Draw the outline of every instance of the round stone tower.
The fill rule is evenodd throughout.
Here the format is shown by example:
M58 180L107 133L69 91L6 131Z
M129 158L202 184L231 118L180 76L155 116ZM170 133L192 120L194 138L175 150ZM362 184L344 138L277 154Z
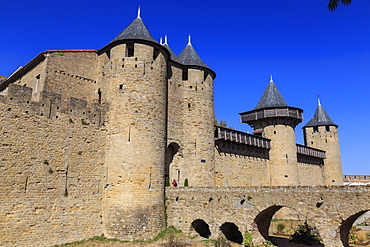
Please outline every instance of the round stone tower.
M331 119L320 103L320 100L318 100L318 106L315 113L313 118L303 127L304 133L304 137L305 145L311 147L319 149L326 151L326 157L324 160L324 183L327 185L343 185L342 167L341 163L339 142L338 133L338 126Z
M183 87L182 94L182 112L183 132L182 143L184 144L183 151L184 157L187 161L183 168L184 177L188 178L189 186L212 186L215 184L214 177L214 113L213 87L213 81L215 77L215 73L203 63L190 41L189 35L188 44L178 56L183 65L181 79Z
M296 142L295 135L295 126L301 122L303 118L302 116L303 110L293 107L288 106L280 93L271 77L271 79L265 91L255 109L251 111L240 113L241 117L241 122L249 124L254 129L254 133L259 134L266 138L271 139L271 148L269 152L269 168L270 186L292 186L299 185Z
M152 238L165 227L164 196L164 162L167 133L166 125L167 115L167 61L170 55L167 50L153 39L139 16L110 43L99 51L98 67L100 92L104 101L109 107L108 120L106 124L108 135L105 155L106 173L105 196L103 206L103 221L105 225L105 232L106 236L127 240Z

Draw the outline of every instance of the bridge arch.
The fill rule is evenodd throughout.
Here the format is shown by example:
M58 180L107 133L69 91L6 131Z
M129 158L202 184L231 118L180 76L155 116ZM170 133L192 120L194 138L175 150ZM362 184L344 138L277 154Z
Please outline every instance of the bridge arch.
M240 244L242 244L243 240L243 236L239 229L234 223L230 222L224 222L220 227L220 229L226 238L231 241Z
M354 223L358 218L369 210L362 210L350 216L345 220L344 220L340 226L340 238L342 243L344 247L349 247L349 236L350 230L352 227Z
M257 214L254 220L255 227L252 233L253 237L258 237L258 233L264 238L266 240L273 240L269 234L272 220L275 214L280 210L284 208L288 209L291 215L293 212L298 218L294 217L298 222L296 226L303 224L303 222L309 222L309 225L314 225L318 231L321 229L319 223L319 219L315 219L315 218L311 212L309 212L313 209L304 204L300 204L295 207L290 206L292 205L272 205L261 211ZM289 216L285 219L289 220ZM258 230L257 234L256 230Z
M192 227L201 237L208 238L211 236L211 232L209 226L204 220L200 219L195 219L191 224Z

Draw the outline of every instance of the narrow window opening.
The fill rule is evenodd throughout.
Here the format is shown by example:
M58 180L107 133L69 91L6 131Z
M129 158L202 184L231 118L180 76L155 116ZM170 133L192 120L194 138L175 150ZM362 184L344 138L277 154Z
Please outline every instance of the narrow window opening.
M127 43L126 46L126 57L133 57L134 55L134 44L132 43Z
M191 104L189 102L188 104L188 108L191 108Z
M123 90L123 84L120 84L119 86L119 90Z
M185 67L182 71L182 80L188 80L188 69L186 68Z
M100 88L98 88L98 103L101 104L102 98L102 92Z
M314 133L318 133L319 132L318 127L319 126L314 126L313 129Z
M326 132L330 132L330 126L325 126L325 130Z

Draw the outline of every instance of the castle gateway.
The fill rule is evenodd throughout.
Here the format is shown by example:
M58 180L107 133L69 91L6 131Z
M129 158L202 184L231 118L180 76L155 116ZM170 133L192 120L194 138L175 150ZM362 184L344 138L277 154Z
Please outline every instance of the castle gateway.
M343 187L337 127L319 103L315 115L304 127L305 145L296 145L295 126L302 121L302 110L288 105L278 90L272 78L256 107L241 114L241 120L254 128L254 133L250 134L214 125L213 81L216 73L202 62L190 41L179 56L175 55L165 40L163 44L153 39L139 16L112 41L99 50L58 50L42 52L31 61L0 82L1 171L0 192L1 246L46 246L79 240L102 234L124 240L149 239L165 228L165 204L167 204L168 223L191 234L200 230L195 222L208 225L211 236L217 235L223 222L235 222L240 231L251 231L257 242L267 238L268 220L282 207L294 208L311 217L318 228L326 246L347 246L348 231L354 220L369 208L368 202L369 192L367 187L361 187L361 195L353 188ZM178 188L166 188L166 183L177 180ZM346 204L350 197L352 206Z

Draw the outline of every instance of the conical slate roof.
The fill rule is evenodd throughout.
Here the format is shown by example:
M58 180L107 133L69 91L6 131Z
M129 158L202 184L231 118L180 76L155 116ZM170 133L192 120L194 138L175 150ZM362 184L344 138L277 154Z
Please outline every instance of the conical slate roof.
M179 63L182 63L172 50L169 46L167 42L167 36L165 36L165 40L164 44L161 44L170 52L171 60L175 61Z
M119 34L113 41L131 39L138 39L156 42L152 37L149 32L139 15L138 15L136 19Z
M279 91L276 86L273 80L272 79L272 75L270 81L264 92L257 105L254 109L258 109L271 107L282 106L287 106L287 104Z
M319 99L318 104L318 106L315 112L314 117L303 127L308 127L325 126L337 126L331 119L327 113L322 106Z
M208 68L202 61L199 56L190 42L190 35L189 37L189 41L187 45L179 55L178 57L181 62L186 65L193 65L200 66Z

